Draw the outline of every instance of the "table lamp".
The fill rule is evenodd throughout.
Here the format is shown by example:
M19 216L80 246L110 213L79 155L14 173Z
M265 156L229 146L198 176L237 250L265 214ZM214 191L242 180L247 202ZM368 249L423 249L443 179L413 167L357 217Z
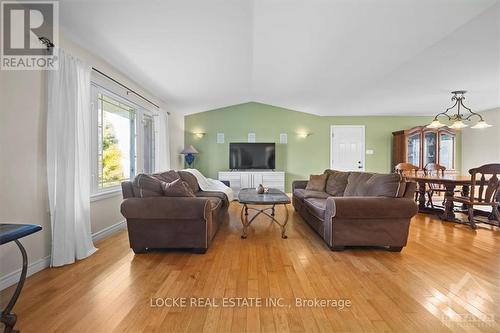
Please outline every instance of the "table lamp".
M191 145L188 146L190 147L186 147L181 153L181 154L185 155L185 161L188 165L190 169L195 159L195 156L193 155L200 153Z

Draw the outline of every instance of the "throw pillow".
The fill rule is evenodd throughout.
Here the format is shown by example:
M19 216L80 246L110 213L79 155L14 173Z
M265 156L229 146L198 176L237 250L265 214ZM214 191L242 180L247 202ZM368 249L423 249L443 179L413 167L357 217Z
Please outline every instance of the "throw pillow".
M181 170L179 170L178 173L180 177L183 181L187 183L187 185L191 188L192 192L196 193L196 192L200 191L199 185L197 180L195 176L189 172Z
M306 186L306 190L317 191L324 191L325 189L326 182L327 178L327 174L323 174L319 175L310 175L309 181L308 182Z
M339 197L343 196L348 182L349 172L345 172L334 170L325 170L325 172L328 176L326 184L325 192L335 197Z
M166 182L162 182L161 184L163 192L163 195L169 197L195 197L194 193L186 183L180 179L177 179L172 182L168 183Z
M160 180L160 181L169 183L174 181L175 180L181 178L175 170L169 170L169 171L153 174L152 176Z
M135 177L133 184L134 192L136 197L154 197L163 196L163 191L161 185L162 182L156 178L150 175L144 174L140 174Z

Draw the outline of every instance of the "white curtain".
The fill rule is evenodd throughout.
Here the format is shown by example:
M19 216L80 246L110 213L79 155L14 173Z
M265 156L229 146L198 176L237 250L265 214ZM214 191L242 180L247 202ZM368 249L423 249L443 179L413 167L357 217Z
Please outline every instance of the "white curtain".
M159 115L155 119L155 127L157 130L157 145L156 172L166 171L170 169L170 154L169 131L169 117L168 113L163 110L160 110Z
M92 243L90 224L90 96L90 83L91 67L87 64L62 50L58 51L59 70L48 71L48 108L47 131L47 161L48 183L52 236L51 262L52 266L59 266L72 263L77 259L86 258L97 250Z

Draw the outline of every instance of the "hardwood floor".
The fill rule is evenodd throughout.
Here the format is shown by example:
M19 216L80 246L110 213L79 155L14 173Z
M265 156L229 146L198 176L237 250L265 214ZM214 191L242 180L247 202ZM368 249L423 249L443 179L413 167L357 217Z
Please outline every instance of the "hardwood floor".
M152 253L136 255L129 249L126 231L98 243L99 251L91 257L71 266L45 270L29 278L15 310L19 317L17 327L23 332L198 332L202 331L239 332L288 332L499 332L500 233L498 229L480 224L476 232L465 226L446 223L425 215L417 215L412 222L408 246L399 254L378 249L348 249L343 252L331 252L323 242L290 207L289 239L280 239L279 227L261 216L250 226L248 239L240 240L239 204L233 203L230 209L230 220L219 231L212 246L204 256L182 251ZM281 298L285 306L221 307L223 300L232 297ZM191 298L214 298L219 307L172 307L150 306L170 298ZM295 298L349 300L352 305L343 309L332 307L295 307ZM2 293L6 297L12 292L11 288Z

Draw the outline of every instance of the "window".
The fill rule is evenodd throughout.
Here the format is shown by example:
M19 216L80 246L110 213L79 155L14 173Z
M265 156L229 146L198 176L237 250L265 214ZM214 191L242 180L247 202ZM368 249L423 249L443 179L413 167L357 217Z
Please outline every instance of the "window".
M98 197L104 194L115 193L121 190L121 181L133 179L138 172L151 173L155 172L155 128L154 113L148 109L128 99L126 93L124 97L93 82L92 91L92 150L91 163L92 181L91 188L93 197Z
M99 190L105 189L119 185L122 181L130 179L134 176L135 170L135 122L136 110L131 106L102 93L98 93L97 101L98 107L98 182L97 186Z

